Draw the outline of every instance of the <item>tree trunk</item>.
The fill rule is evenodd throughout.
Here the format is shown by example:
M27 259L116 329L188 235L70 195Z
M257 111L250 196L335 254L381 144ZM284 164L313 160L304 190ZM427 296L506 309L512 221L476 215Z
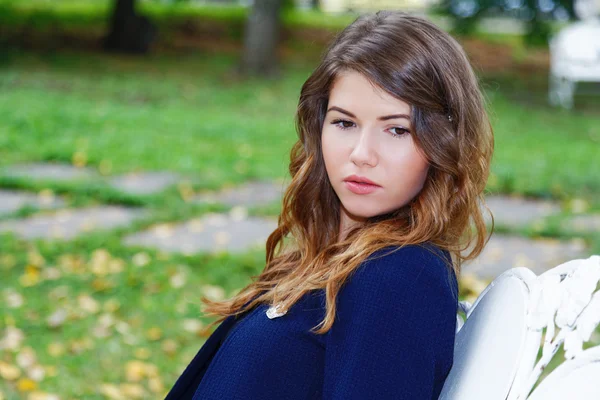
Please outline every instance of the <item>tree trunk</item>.
M253 8L247 21L244 42L244 50L242 61L241 69L243 73L248 75L269 76L277 75L278 71L277 48L279 36L280 23L279 19L281 10L282 0L255 0Z
M113 51L142 54L148 52L157 32L156 27L144 16L138 14L135 9L135 0L116 0L110 22L110 32L104 39L103 45L106 50Z

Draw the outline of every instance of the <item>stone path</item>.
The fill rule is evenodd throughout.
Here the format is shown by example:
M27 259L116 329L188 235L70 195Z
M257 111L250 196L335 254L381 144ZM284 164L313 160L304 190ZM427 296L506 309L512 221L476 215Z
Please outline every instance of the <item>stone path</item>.
M491 280L510 268L517 267L525 267L530 269L538 275L548 269L575 258L587 258L585 245L581 240L561 241L554 239L538 239L534 240L520 237L494 234L478 258L463 265L462 271L473 273L481 279Z
M186 254L191 254L201 252L237 252L246 251L252 248L264 248L265 242L269 235L278 226L275 218L262 218L239 216L231 214L208 214L200 218L177 224L162 224L152 227L148 230L127 236L124 240L125 245L132 245L157 248L166 252L180 252Z
M560 213L561 209L559 205L553 202L548 201L527 199L515 197L503 196L490 196L486 198L486 204L493 214L495 224L507 227L514 228L530 225L540 221L549 216ZM492 221L488 213L484 211L484 215L488 224Z
M283 183L267 182L259 181L249 182L238 187L228 188L222 190L216 193L205 193L194 197L191 201L202 203L221 203L230 207L237 206L248 206L266 205L277 201L281 201L285 187Z
M600 214L582 214L570 218L562 224L563 229L571 231L578 233L589 233L600 232Z
M135 195L146 195L158 193L175 184L180 180L180 176L170 172L145 172L143 173L132 173L111 178L109 182L112 187L123 192Z
M37 214L24 219L0 221L0 232L12 232L25 239L35 239L39 238L54 239L72 239L81 234L98 229L110 229L129 225L132 221L145 215L146 211L114 206L104 206L79 209L65 209L57 212Z
M55 208L64 206L64 201L51 194L51 192L41 192L37 194L32 193L0 189L0 215L13 213L26 206L31 206L42 209Z
M96 173L92 169L75 167L67 164L49 163L30 163L10 166L1 170L0 171L0 176L26 178L34 180L43 180L66 181L89 179L95 177Z
M247 216L247 207L269 205L281 201L285 187L283 182L254 181L235 187L225 188L216 192L204 193L191 197L194 203L219 203L232 208L228 214L207 214L191 220L178 223L165 223L156 225L146 230L128 235L123 240L125 245L149 247L169 252L193 253L222 251L233 252L245 251L253 247L264 248L267 237L276 228L276 219L252 217ZM478 260L464 264L463 269L485 279L492 279L511 267L522 266L529 268L538 274L569 259L588 256L582 241L534 240L516 236L495 234ZM55 238L70 239L95 229L110 229L127 226L136 219L146 215L147 211L122 207L104 206L41 213L22 219L13 219L0 222L0 232L13 232L26 239L41 238ZM531 226L562 211L558 203L504 196L489 196L485 202L494 214L496 224L511 229ZM34 180L55 180L102 179L94 170L52 163L34 163L11 166L0 171L0 175L27 178ZM158 193L177 183L182 178L175 173L158 171L135 173L112 177L104 182L123 192L138 195ZM43 208L55 208L64 207L63 200L40 197L34 194L0 189L0 214L9 214L28 204ZM564 229L582 233L600 231L600 214L593 213L588 215L576 215L565 222Z

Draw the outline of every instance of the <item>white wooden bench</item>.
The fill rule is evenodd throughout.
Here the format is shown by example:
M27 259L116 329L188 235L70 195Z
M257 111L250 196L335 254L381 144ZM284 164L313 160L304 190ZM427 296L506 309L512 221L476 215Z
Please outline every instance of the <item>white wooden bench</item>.
M472 306L465 302L460 303L467 317L464 326L461 316L458 321L454 364L441 393L439 400L585 400L600 399L600 345L583 350L582 345L589 340L600 321L600 291L596 291L600 278L600 256L596 255L584 260L574 260L560 265L538 276L526 268L514 268L503 273L488 285ZM542 372L555 355L561 344L564 346L566 360L541 381L539 385L532 391ZM536 360L541 346L541 358Z
M576 13L581 20L568 26L560 31L550 42L550 65L549 88L549 101L552 105L559 106L569 109L573 108L573 99L576 88L577 82L600 82L600 0L576 0L574 5Z

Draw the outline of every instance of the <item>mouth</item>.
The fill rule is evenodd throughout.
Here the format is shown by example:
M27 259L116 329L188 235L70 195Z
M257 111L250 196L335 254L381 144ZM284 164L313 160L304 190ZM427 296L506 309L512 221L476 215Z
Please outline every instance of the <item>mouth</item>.
M345 179L344 182L347 189L356 194L360 194L360 195L372 193L382 187L365 178L352 176Z
M363 185L375 186L376 187L381 187L381 186L372 181L367 178L355 175L352 175L345 178L344 181Z

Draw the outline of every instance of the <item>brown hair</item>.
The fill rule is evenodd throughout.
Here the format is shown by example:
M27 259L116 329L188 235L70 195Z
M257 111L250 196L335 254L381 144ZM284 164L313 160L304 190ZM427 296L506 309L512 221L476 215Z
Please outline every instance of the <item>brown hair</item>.
M202 298L207 313L221 316L217 323L229 315L242 313L260 303L279 304L286 310L310 290L326 289L326 314L315 333L323 334L329 330L335 318L336 296L344 282L370 254L385 247L429 243L451 252L455 274L459 274L462 261L475 258L483 249L488 238L481 208L493 150L493 134L477 79L461 46L448 34L429 21L402 12L380 11L373 15L362 16L342 31L326 51L320 64L302 86L295 122L299 139L292 148L289 169L292 179L285 193L277 227L266 242L266 265L262 273L230 300L217 302ZM321 151L321 132L327 108L329 92L336 77L343 70L358 71L377 86L411 106L411 125L415 142L430 164L428 175L422 190L410 203L393 212L371 218L365 223L352 229L343 240L338 241L340 222L340 203L328 179Z

